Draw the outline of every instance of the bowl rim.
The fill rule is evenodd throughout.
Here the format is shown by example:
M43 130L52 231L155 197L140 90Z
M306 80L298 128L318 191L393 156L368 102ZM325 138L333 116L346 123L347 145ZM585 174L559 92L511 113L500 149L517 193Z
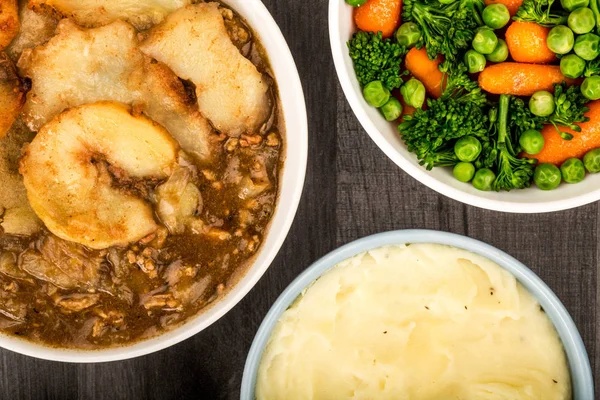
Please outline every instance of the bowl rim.
M281 315L310 284L339 263L358 254L387 245L400 245L408 243L427 243L447 245L466 250L489 259L514 275L521 284L538 300L555 327L562 342L568 360L573 390L573 400L588 400L594 398L594 385L589 358L582 339L576 326L569 313L553 291L531 270L522 263L506 253L490 245L470 237L442 231L418 229L392 231L371 235L351 242L329 253L314 263L301 273L284 291L275 302L263 320L252 343L244 368L241 387L240 400L255 400L255 391L258 369L263 353L273 330Z
M266 26L272 36L268 39L271 45L278 48L277 61L281 65L277 70L274 66L274 54L267 52L274 75L284 74L290 103L294 106L294 110L287 110L282 106L285 121L287 139L292 133L298 138L292 150L286 139L283 168L280 172L281 179L286 178L287 185L280 182L277 204L264 242L251 264L227 294L206 310L187 320L178 327L154 337L122 346L93 350L57 348L0 333L0 347L20 354L44 360L74 363L90 363L118 361L139 357L168 348L193 336L207 328L226 314L245 297L269 268L284 243L295 217L302 195L306 174L308 154L308 122L305 98L298 70L290 49L283 34L275 20L261 0L225 0L226 4L238 12L247 20L248 12L240 12L240 7L243 3L246 10L252 9L252 16ZM265 36L256 24L251 25L264 44ZM285 118L293 112L296 124L291 128L288 121L292 118ZM289 187L286 192L287 203L282 207L282 194L285 187ZM293 151L294 165L289 165L290 151ZM276 232L273 228L276 221L279 227ZM278 80L280 93L282 85ZM263 258L259 265L259 258Z
M340 33L339 8L341 5L351 7L340 0L329 0L329 9L328 20L330 44L337 76L345 96L353 112L363 128L379 148L398 166L408 174L421 183L441 194L460 202L473 206L496 211L515 213L542 213L559 211L579 207L600 200L600 188L589 192L566 199L541 202L518 202L490 199L474 195L453 187L439 180L427 173L426 169L409 162L403 155L399 154L378 129L368 116L359 100L359 96L352 86L352 79L355 79L354 72L350 73L344 61L346 48L342 44Z

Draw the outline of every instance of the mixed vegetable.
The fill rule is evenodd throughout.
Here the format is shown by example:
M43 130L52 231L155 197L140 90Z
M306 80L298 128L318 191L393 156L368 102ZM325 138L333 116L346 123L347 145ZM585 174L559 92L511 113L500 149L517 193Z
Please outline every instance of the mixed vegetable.
M521 0L345 0L355 8L354 17L358 30L348 44L356 75L368 104L379 109L386 120L398 122L399 135L425 168L451 167L455 178L480 190L506 191L530 187L533 182L541 190L552 190L562 183L579 183L589 173L600 173L600 0Z

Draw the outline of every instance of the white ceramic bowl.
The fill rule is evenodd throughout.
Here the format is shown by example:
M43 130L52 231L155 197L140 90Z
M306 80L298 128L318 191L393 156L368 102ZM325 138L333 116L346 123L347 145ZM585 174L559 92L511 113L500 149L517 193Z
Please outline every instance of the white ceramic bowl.
M343 0L329 0L329 25L330 39L334 62L341 85L348 101L358 119L371 138L390 159L406 172L422 183L442 194L467 204L493 210L518 213L532 213L556 211L580 206L600 199L600 174L586 176L583 182L574 185L562 184L558 189L548 192L539 190L535 187L523 190L514 190L510 192L484 192L476 190L469 184L462 183L453 178L452 171L448 168L436 168L431 172L419 165L414 154L410 153L400 138L395 125L387 122L376 109L368 105L364 99L353 69L352 61L348 54L347 42L356 30L353 20L353 8Z
M226 296L205 312L200 314L180 327L157 337L128 346L92 351L72 350L52 348L0 334L0 347L23 354L43 359L78 363L116 361L141 356L166 348L184 340L198 333L216 321L236 305L253 287L268 268L281 247L295 216L303 188L307 159L308 134L306 108L301 84L295 63L284 38L276 23L266 8L260 0L227 0L224 1L242 15L258 35L268 54L278 86L285 118L287 145L286 158L280 182L280 195L276 210L270 226L269 232L256 259L245 275Z
M440 231L422 230L400 230L377 234L360 239L334 250L310 266L291 283L275 302L263 321L254 339L247 358L242 379L240 400L254 400L257 375L262 356L272 332L280 317L309 285L340 262L366 251L389 245L397 245L409 243L432 243L451 246L469 251L489 259L508 271L536 298L554 325L563 344L569 366L573 390L573 400L592 400L594 396L594 385L590 363L583 341L573 321L562 303L545 283L532 271L511 256L487 244L465 236Z

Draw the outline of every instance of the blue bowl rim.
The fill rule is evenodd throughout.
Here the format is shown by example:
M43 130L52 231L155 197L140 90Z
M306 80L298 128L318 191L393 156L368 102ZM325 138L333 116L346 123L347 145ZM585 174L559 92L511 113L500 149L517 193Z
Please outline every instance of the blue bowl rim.
M554 293L536 274L523 264L508 254L490 245L469 237L447 232L431 230L412 229L392 231L376 234L359 239L336 249L315 262L298 276L283 292L274 303L261 324L254 339L247 357L243 373L240 400L255 400L255 389L259 364L270 335L280 316L308 286L335 265L355 255L383 246L422 243L430 243L447 245L463 249L490 259L513 274L520 283L535 296L553 323L562 341L569 364L573 389L573 400L590 400L594 398L594 386L589 358L583 342L575 323L562 303Z

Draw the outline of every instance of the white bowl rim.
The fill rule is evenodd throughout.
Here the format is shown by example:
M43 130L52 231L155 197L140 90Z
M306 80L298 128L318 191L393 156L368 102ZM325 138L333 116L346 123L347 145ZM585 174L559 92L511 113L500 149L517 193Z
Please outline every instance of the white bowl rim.
M279 48L277 54L267 51L274 73L279 76L278 71L285 75L287 89L285 94L281 92L282 82L277 78L281 100L288 96L294 107L291 111L284 108L283 112L285 120L287 140L285 150L285 160L295 159L294 165L284 161L283 169L280 174L280 185L278 202L267 236L253 263L229 292L206 311L198 314L172 330L151 338L128 345L95 350L86 350L51 347L0 333L0 347L21 354L44 360L77 363L92 363L124 360L142 356L162 350L189 338L207 328L227 313L244 298L268 269L282 246L292 225L302 194L306 174L308 153L308 122L304 94L297 67L285 38L276 22L261 0L225 0L225 3L247 18L239 9L243 4L246 9L252 9L253 17L260 21L262 27L255 23L250 25L265 44L265 38ZM283 187L291 187L287 190L285 207L281 207ZM298 138L292 149L289 145L289 137L293 134ZM292 113L297 124L292 127L288 122ZM272 37L267 38L260 34L267 28ZM277 231L273 230L275 223L281 228ZM275 62L282 65L278 70L274 66Z
M387 245L394 245L424 243L442 244L466 250L489 259L513 274L522 285L535 296L553 323L562 341L569 363L573 388L573 400L589 400L594 398L594 386L589 358L582 339L574 322L563 304L548 286L536 274L523 264L508 254L488 244L469 237L447 232L421 229L412 229L385 232L361 238L336 249L315 262L297 277L285 290L275 302L265 317L256 334L246 360L242 379L240 400L255 400L255 390L258 368L265 348L272 332L281 315L309 285L337 264L360 253Z
M346 98L358 120L367 133L380 149L399 167L418 181L441 194L466 204L486 209L504 212L519 213L541 213L559 211L574 208L600 200L600 188L572 198L552 201L524 203L489 199L473 195L452 187L428 174L425 168L414 165L396 151L372 122L360 103L358 95L353 88L351 81L354 75L350 73L344 62L344 53L347 49L341 45L340 28L338 16L338 7L343 0L329 0L329 30L330 42L334 63L338 78Z

